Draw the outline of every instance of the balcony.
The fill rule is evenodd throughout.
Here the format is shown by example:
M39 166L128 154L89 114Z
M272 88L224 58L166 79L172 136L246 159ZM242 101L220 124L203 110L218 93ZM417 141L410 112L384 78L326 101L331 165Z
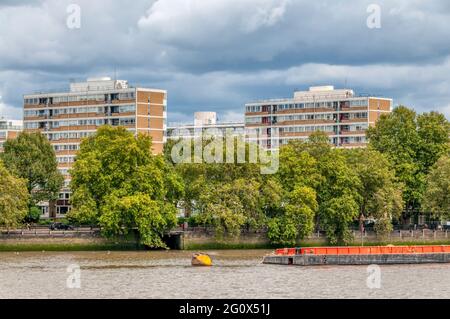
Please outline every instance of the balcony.
M340 130L339 133L341 135L361 135L365 134L366 130Z

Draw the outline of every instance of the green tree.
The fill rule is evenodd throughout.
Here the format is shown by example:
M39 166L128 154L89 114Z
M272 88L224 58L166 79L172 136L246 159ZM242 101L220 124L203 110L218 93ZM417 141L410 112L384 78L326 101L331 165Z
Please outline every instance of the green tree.
M289 199L289 194L298 187L308 187L314 191L316 201L318 206L317 213L312 214L315 224L325 230L329 241L333 243L345 243L351 239L350 225L358 217L358 209L360 180L356 174L349 166L342 152L332 148L327 135L322 132L314 132L307 141L293 141L282 147L280 157L280 168L277 176ZM274 229L274 233L281 233L292 234L292 222L285 231L279 225L286 220L278 219L270 224ZM309 231L303 235L309 234L313 229L306 222L302 228ZM284 213L286 205L286 200L284 200L278 212ZM314 205L310 209L315 212Z
M231 236L238 236L242 228L246 223L254 226L260 219L259 211L261 206L259 202L260 199L259 194L260 184L254 180L250 181L242 179L236 179L236 180L224 183L218 187L209 184L201 194L198 200L198 213L196 217L198 221L204 224L214 226L218 238L224 235Z
M103 126L97 130L96 134L84 140L81 146L71 173L72 177L71 188L73 192L72 202L73 208L68 217L80 223L98 223L106 236L125 235L135 230L141 243L150 247L165 247L162 238L165 231L169 230L176 225L176 201L181 197L183 190L181 179L175 173L171 164L167 163L163 155L151 155L151 138L140 134L136 137L122 127Z
M272 243L284 245L295 245L298 239L302 239L309 235L314 229L314 219L318 206L314 189L306 186L296 186L292 191L288 193L288 197L278 215L270 219L268 223L268 237Z
M27 215L25 218L25 221L31 223L36 223L40 220L41 214L41 209L38 207L34 206L30 208L29 209Z
M358 204L360 197L358 190L360 186L360 181L357 175L348 164L347 160L340 150L332 148L327 135L322 132L314 132L309 138L305 145L307 151L315 158L319 172L321 177L316 187L317 199L319 206L316 223L326 231L327 237L330 243L335 244L344 244L352 239L350 228L351 224L358 216Z
M266 187L263 193L266 201L265 209L265 213L268 219L268 237L271 242L275 244L286 245L295 245L297 240L305 238L313 232L316 215L318 209L317 196L315 189L322 180L322 177L318 168L316 159L310 154L307 143L300 141L292 141L287 145L281 147L279 158L279 171L273 176L267 177L265 183Z
M242 227L252 228L261 226L264 219L264 199L262 195L265 188L263 181L264 177L260 173L260 167L258 163L249 163L249 144L234 138L233 142L234 148L230 153L234 160L230 162L227 158L227 145L224 139L217 138L208 138L204 139L194 139L184 142L187 148L191 149L191 155L186 162L175 164L176 171L183 179L185 190L182 202L187 216L194 215L198 223L214 227L218 236L228 235L233 236L238 236ZM203 150L200 157L194 152L196 148L204 150L215 145L218 151L223 151L222 155L218 156L218 162L209 163ZM166 158L171 158L173 148L180 140L165 149ZM238 151L242 150L246 161L238 162Z
M427 177L427 186L424 198L424 209L431 214L431 218L440 218L438 219L450 218L450 156L446 155L441 157L434 165Z
M19 225L23 220L27 214L29 197L26 186L26 182L24 179L18 178L12 175L7 171L2 162L0 162L0 225L5 226L8 228L13 228Z
M7 169L16 176L26 180L28 192L31 196L29 206L30 208L41 201L52 201L57 199L60 189L63 185L64 179L60 172L58 171L55 153L53 148L45 136L39 133L29 133L23 132L15 139L10 139L4 143L4 152L1 157Z
M289 191L293 190L298 185L306 185L314 188L324 181L324 178L321 174L316 158L311 154L320 155L319 147L310 142L298 141L294 140L287 145L282 147L280 153L280 162L279 169L277 173L277 177L281 184Z
M349 226L358 216L358 207L357 202L351 193L345 193L337 197L329 199L321 205L321 209L320 214L322 227L325 229L328 239L331 244L336 244L347 243L353 239Z
M420 209L425 188L426 176L430 168L436 161L439 157L448 151L449 143L449 123L442 114L435 112L427 113L417 116L416 112L404 106L399 106L393 110L393 112L387 115L382 115L374 127L370 127L367 133L370 145L375 149L386 155L393 165L398 181L404 185L403 197L405 206L405 214L402 218L406 219L411 216L412 212Z
M344 244L351 240L350 224L358 217L359 208L358 204L361 200L358 191L360 184L360 180L356 174L347 163L345 157L337 149L333 149L323 157L318 159L319 165L322 175L326 180L317 187L319 207L318 221L320 226L325 230L329 241L333 244Z
M392 219L399 219L403 208L402 193L402 185L396 182L395 174L391 165L386 157L379 152L368 148L362 149L342 150L349 164L352 169L358 176L360 180L359 195L359 219L361 224L365 218L371 218L375 220L375 229L379 235L384 236L392 230Z
M417 157L419 162L423 168L424 172L428 173L431 168L438 160L441 156L446 154L450 149L450 141L449 137L450 133L450 123L443 114L436 112L431 112L429 113L423 113L417 117L417 129L421 142L418 146L417 153Z

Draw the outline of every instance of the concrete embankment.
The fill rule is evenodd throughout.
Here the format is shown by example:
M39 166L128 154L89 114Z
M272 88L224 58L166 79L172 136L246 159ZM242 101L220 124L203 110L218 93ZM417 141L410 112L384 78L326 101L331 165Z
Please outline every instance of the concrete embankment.
M132 234L114 238L106 238L102 237L99 230L79 229L66 231L58 230L53 231L46 228L40 228L29 230L13 230L0 232L0 251L81 251L130 250L143 250L147 248L139 243L137 238ZM163 239L170 249L183 249L181 239L182 237L179 232L172 232L165 235Z
M144 249L134 242L126 241L117 241L100 238L28 238L24 239L0 239L0 251L93 251L122 250L137 250Z
M17 232L6 233L2 232L0 235L0 251L83 251L106 250L135 250L139 248L135 240L128 238L107 239L102 237L96 232L91 233L71 231L48 231L44 232Z
M255 232L243 233L237 238L217 238L213 232L191 231L186 231L183 235L183 241L184 249L245 249L274 248L278 246L270 244L266 233L262 232ZM372 232L368 232L361 236L359 232L355 231L353 240L347 245L356 246L386 245L390 244L397 245L415 245L450 244L450 237L447 231L419 230L413 231L403 230L393 232L385 238L379 238ZM296 243L296 247L326 246L329 245L325 236L322 232L318 234L314 234Z
M0 231L0 251L29 251L52 250L56 251L75 250L141 250L145 248L137 244L135 238L106 239L102 237L98 230L80 229L73 231L51 231L47 229L18 230L8 232ZM265 232L244 232L238 237L228 237L218 238L213 232L199 231L175 231L167 234L164 239L167 245L172 249L198 250L217 249L263 249L280 248L270 243ZM348 245L353 246L385 245L389 244L400 245L413 245L450 244L450 239L446 231L436 232L428 230L411 232L405 231L392 233L388 238L380 239L370 233L362 238L355 233L355 240ZM295 244L299 247L324 246L328 244L323 234L315 234Z
M381 254L359 255L307 255L285 256L265 256L263 262L266 264L292 265L305 266L328 265L350 265L391 264L412 264L435 263L450 263L450 253L430 253L428 254Z

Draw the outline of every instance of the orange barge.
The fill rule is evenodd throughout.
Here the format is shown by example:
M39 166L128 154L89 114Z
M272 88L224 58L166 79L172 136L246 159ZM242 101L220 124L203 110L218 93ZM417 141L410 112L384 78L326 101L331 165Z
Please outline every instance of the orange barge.
M450 263L450 245L433 245L431 246L374 246L340 247L320 247L290 248L276 249L274 253L264 257L263 263L268 264L299 265L303 266L314 265L356 265L379 264L409 264L432 263Z

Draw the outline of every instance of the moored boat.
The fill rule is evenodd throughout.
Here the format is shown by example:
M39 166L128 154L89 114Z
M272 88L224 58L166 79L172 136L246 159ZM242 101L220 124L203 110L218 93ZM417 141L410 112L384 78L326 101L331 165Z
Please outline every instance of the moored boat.
M367 246L345 247L318 247L296 248L288 248L278 249L272 254L264 257L263 263L268 264L297 265L305 266L314 265L357 265L380 264L409 264L432 263L450 263L450 245L411 246L390 246Z
M202 253L194 253L192 257L192 261L191 262L192 266L212 266L212 259L208 254Z

